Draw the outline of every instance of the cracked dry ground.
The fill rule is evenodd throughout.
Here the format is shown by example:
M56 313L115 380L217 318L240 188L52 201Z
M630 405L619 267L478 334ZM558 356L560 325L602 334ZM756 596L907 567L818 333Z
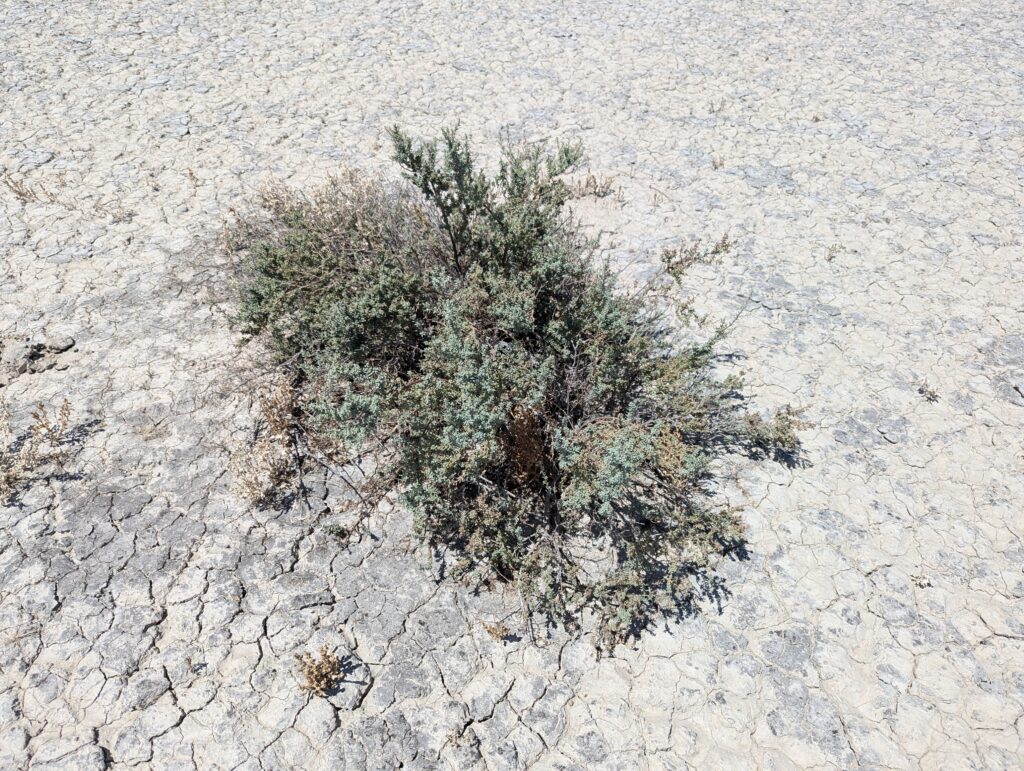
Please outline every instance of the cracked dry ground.
M0 17L0 146L9 184L0 185L0 329L6 364L2 394L24 420L32 404L70 399L82 442L67 477L38 482L0 513L0 768L753 768L1014 768L1024 763L1024 516L1024 321L1024 90L1024 24L1013 0L885 3L612 2L420 3L5 0ZM217 388L236 341L201 289L218 283L205 251L231 209L271 176L304 185L351 161L390 172L382 134L394 122L422 134L455 119L478 141L506 126L523 137L576 135L586 142L593 174L612 178L616 194L581 202L578 212L614 259L642 276L660 245L728 230L739 243L732 257L689 278L701 307L724 319L741 312L730 340L763 411L788 402L805 408L807 468L740 464L725 493L749 523L749 559L726 563L727 602L598 660L588 640L494 641L483 627L515 607L509 598L435 582L428 556L410 546L408 518L394 510L349 552L317 526L341 489L336 478L308 479L311 504L283 512L252 509L231 494L226 447L252 426L246 400ZM293 656L323 643L345 655L346 683L328 701L298 689ZM44 365L17 372L25 349Z

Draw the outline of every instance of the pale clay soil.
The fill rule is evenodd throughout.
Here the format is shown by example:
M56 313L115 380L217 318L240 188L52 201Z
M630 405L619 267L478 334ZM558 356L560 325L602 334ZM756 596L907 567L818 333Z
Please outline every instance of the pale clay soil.
M0 184L0 391L23 429L33 403L71 401L79 448L63 477L41 480L0 511L0 768L466 769L1017 768L1024 761L1024 29L1018 2L682 2L450 3L5 0L0 9L0 166L15 184ZM372 535L346 552L321 527L344 487L334 477L311 477L307 502L284 511L254 509L232 492L227 449L254 424L248 396L222 387L238 341L224 317L213 241L231 211L271 178L307 186L347 163L392 175L384 129L395 122L422 136L456 120L481 144L505 128L521 138L580 137L593 174L613 181L614 195L583 200L576 211L628 277L649 274L661 246L729 231L738 247L720 266L702 266L687 282L703 311L735 322L725 367L746 370L757 411L787 404L805 408L804 467L738 461L721 494L743 509L749 555L722 565L730 597L598 659L590 641L555 633L532 642L512 616L513 640L495 642L483 627L517 607L510 596L441 583L398 509L371 524ZM324 644L345 655L346 682L328 701L300 691L293 656ZM27 368L25 342L53 345Z

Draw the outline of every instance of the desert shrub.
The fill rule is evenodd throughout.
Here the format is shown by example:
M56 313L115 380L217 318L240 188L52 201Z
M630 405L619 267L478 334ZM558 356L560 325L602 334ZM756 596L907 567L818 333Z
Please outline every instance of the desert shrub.
M687 304L673 305L663 283L703 256L718 257L729 243L666 253L664 282L626 291L594 251L567 209L572 193L564 178L582 160L579 146L503 143L496 173L480 170L466 141L450 129L435 142L417 143L396 128L392 133L395 158L405 172L406 184L379 183L349 172L309 196L277 189L262 196L260 212L239 222L228 235L240 279L238 320L247 338L264 339L295 382L305 434L333 441L353 456L372 453L376 470L366 504L395 491L414 516L418 533L457 554L454 573L515 584L528 610L573 625L588 611L596 614L605 640L621 640L643 629L656 615L684 612L701 585L714 587L709 562L741 541L741 521L713 500L713 460L734 450L757 456L795 450L795 415L788 411L765 421L745 410L738 379L716 377L712 360L720 332L701 342L684 342L676 332Z

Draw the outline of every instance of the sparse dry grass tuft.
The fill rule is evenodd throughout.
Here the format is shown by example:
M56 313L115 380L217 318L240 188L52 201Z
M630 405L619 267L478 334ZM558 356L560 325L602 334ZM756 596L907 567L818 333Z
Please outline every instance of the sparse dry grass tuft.
M55 416L51 416L43 403L38 404L32 413L32 423L26 435L18 436L13 428L11 412L7 404L0 400L0 501L8 499L33 481L60 467L68 455L66 448L70 430L71 410L69 402L65 399Z
M572 192L575 198L584 198L588 197L603 198L614 195L618 198L621 196L621 189L615 186L613 178L609 177L598 177L592 174L588 174L584 180L576 182L572 187Z
M14 195L19 200L25 203L39 200L39 195L23 180L16 179L9 172L4 172L0 178L4 184Z
M58 174L55 181L57 192L43 184L33 187L23 178L19 179L4 171L0 176L0 181L21 203L42 203L60 206L69 211L76 212L89 216L98 215L109 217L114 224L130 222L135 215L135 212L127 210L114 203L104 202L98 198L80 200L72 196L66 194L67 182L64 173Z
M274 379L258 398L259 414L254 436L251 441L238 443L232 450L229 468L234 480L235 491L244 499L255 504L271 503L286 490L294 477L297 463L294 435L296 406L294 392L289 382L283 376Z
M698 264L718 264L724 255L728 254L735 244L729 238L728 234L724 234L719 240L708 245L701 241L694 242L684 247L672 248L663 250L661 254L661 262L667 273L675 279L680 280L694 266Z

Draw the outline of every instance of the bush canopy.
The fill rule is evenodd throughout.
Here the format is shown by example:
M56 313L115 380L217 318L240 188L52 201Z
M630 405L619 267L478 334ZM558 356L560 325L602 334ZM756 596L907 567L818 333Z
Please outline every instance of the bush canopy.
M298 390L302 430L354 455L372 453L376 469L367 502L395 492L413 515L417 533L457 555L455 573L515 584L528 611L574 627L588 613L596 614L602 639L610 643L635 635L660 615L675 615L691 607L696 592L713 586L711 559L741 543L742 527L736 513L714 501L712 462L721 454L736 451L759 457L796 450L795 416L787 409L764 421L746 410L737 378L717 379L712 363L718 334L699 344L680 342L678 310L655 285L625 291L567 209L573 193L564 178L582 162L580 146L503 143L496 173L481 171L467 141L453 128L433 142L418 143L395 127L390 137L406 183L389 185L349 171L308 196L279 189L264 194L260 212L237 223L228 240L241 276L237 319L246 337L266 340ZM708 249L665 253L666 275L728 247L724 240Z

